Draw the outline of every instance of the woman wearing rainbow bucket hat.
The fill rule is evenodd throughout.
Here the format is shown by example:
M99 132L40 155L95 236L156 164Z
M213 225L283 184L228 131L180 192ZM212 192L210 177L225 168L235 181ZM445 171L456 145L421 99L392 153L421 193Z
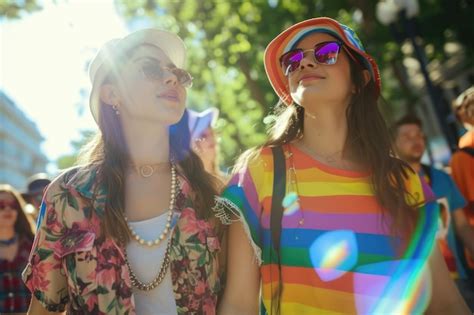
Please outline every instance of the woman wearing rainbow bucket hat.
M183 69L185 61L185 45L176 34L154 29L145 29L106 43L92 62L89 70L92 86L90 101L91 111L100 129L97 139L93 141L84 164L66 171L52 182L45 193L38 222L38 231L23 279L34 296L29 313L33 315L67 311L71 314L176 314L215 314L218 294L220 290L218 253L220 248L219 231L220 224L211 211L217 187L212 177L206 173L199 157L192 152L185 108L186 88L191 87L192 77Z
M430 190L409 167L391 155L391 142L385 123L377 107L381 84L377 64L366 52L353 30L330 18L314 18L294 25L279 34L267 47L264 58L266 72L270 82L280 98L283 109L278 112L268 140L262 147L253 149L243 155L235 167L233 176L214 208L224 223L229 224L227 268L227 284L219 310L221 314L258 314L258 308L264 314L403 314L423 313L427 310L441 314L469 314L468 310L452 282L442 259L434 245L437 209Z

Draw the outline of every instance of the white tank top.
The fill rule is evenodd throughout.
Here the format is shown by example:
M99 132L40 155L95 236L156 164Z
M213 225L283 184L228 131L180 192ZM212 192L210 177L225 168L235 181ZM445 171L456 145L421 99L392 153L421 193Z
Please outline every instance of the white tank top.
M135 301L137 315L177 315L177 311L173 288L172 284L171 273L168 266L168 269L163 280L155 289L148 291L139 290L134 287L132 288ZM141 245L134 240L130 241L126 248L129 262L133 271L141 282L148 283L152 281L158 274L164 259L166 247L171 233L169 233L167 239L162 241L158 246L149 247ZM154 240L161 234L165 227L168 213L167 212L157 217L142 221L128 222L137 233L141 237L147 240Z

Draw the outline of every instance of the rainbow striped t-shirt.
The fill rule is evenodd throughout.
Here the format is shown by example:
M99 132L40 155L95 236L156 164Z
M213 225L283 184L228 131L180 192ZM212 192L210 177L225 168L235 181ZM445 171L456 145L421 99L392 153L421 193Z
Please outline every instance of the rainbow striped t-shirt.
M409 242L389 232L389 219L384 217L371 187L369 174L332 168L317 161L293 145L284 145L287 172L281 235L280 256L282 287L280 302L282 314L393 314L422 312L428 303L429 289L426 264L434 243L436 227L437 209L436 202L424 202L432 198L432 191L421 182L419 177L414 172L407 180L406 186L413 200L422 205L419 209L420 215L416 229ZM260 266L263 312L270 314L272 293L278 286L278 268L275 251L271 245L270 216L273 184L273 156L270 148L265 148L241 170L233 176L221 197L222 204L239 214L250 239Z

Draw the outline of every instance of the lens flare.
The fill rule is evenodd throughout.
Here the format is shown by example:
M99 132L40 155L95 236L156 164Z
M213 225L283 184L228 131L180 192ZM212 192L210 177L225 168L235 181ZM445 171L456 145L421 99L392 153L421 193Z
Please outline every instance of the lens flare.
M430 274L426 266L426 260L399 260L371 264L358 267L354 282L355 292L364 293L356 297L357 314L423 314L430 300L431 284ZM364 276L368 274L380 275L370 281ZM419 272L412 272L417 269Z
M319 277L324 281L331 281L340 277L355 266L358 259L358 250L355 235L353 231L345 230L339 230L324 233L314 241L310 248L310 255L311 261Z
M420 215L418 222L407 249L402 259L382 262L360 266L356 269L356 275L354 282L356 292L364 292L355 299L357 308L359 314L423 314L431 298L431 281L428 260L435 245L435 236L437 227L438 211L438 205L433 202L424 205L419 211ZM362 276L366 274L372 274L376 277L369 281Z

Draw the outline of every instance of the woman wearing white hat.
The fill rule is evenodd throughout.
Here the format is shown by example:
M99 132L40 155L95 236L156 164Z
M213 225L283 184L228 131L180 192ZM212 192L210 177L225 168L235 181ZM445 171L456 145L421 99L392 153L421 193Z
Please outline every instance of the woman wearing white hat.
M100 129L98 137L92 142L81 166L68 170L53 181L46 191L39 218L39 227L28 265L23 274L24 281L35 297L30 308L30 314L44 314L67 310L72 314L214 314L220 285L218 271L219 227L209 211L217 186L205 171L200 160L190 149L187 115L185 111L186 89L192 82L191 76L183 69L185 58L185 46L180 38L170 32L148 29L135 32L124 38L106 43L90 65L90 77L93 85L90 100L91 111Z

